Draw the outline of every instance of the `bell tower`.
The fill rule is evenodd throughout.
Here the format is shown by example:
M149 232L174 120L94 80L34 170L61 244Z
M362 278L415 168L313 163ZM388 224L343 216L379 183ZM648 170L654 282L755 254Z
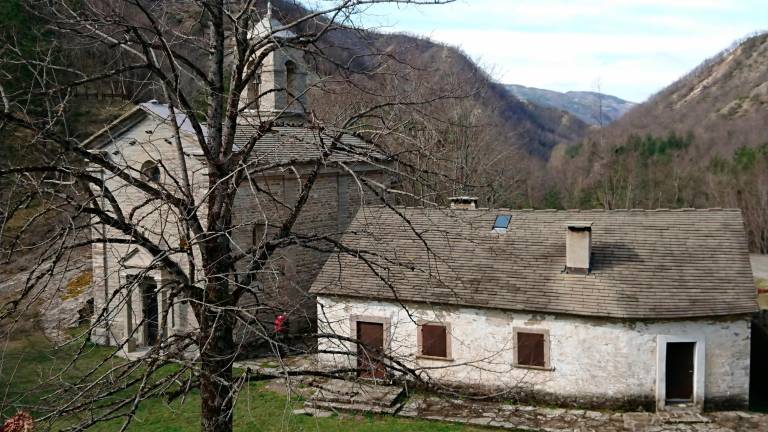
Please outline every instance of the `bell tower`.
M297 36L291 31L283 28L282 23L273 17L271 4L268 4L266 14L249 33L249 38L254 44L264 39L271 39L275 42L262 49L273 49L266 57L241 95L240 106L244 120L253 121L281 118L282 119L303 120L306 110L307 72L302 50L287 45L287 41ZM259 51L253 57L259 57Z

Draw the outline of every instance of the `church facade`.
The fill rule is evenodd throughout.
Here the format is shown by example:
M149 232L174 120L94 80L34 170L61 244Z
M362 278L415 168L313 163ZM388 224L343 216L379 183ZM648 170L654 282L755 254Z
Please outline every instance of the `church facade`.
M272 130L258 140L247 164L256 167L239 187L234 206L231 239L236 250L245 250L266 238L280 225L298 199L301 188L325 147L332 141L345 150L331 157L321 170L293 231L304 234L335 236L344 231L360 207L375 199L375 194L361 187L358 176L384 185L388 176L380 166L374 167L355 154L371 145L360 137L328 128L311 127L306 123L307 99L307 73L300 49L282 48L269 53L243 94L241 102L241 117L235 137L235 152L249 142L262 121L273 121ZM196 321L187 302L170 294L175 281L169 274L155 266L151 255L137 245L103 242L92 246L94 308L95 312L92 339L99 344L121 346L125 352L138 351L154 345L165 336L194 329ZM183 174L172 115L168 106L156 101L150 101L139 105L83 144L92 151L104 152L114 163L139 171L143 178L176 192ZM269 299L272 311L261 317L265 321L284 314L289 330L297 331L315 326L316 301L308 290L328 257L325 252L292 245L280 250L256 276L251 292ZM149 238L171 250L182 248L190 243L178 221L174 208L166 203L149 200L146 194L110 173L94 170L124 209ZM206 170L196 137L186 116L176 114L186 171L196 202L201 203L199 215L205 221L205 193L209 188ZM289 37L291 32L271 30L283 26L268 14L255 28L254 32L270 31L275 37ZM121 236L114 229L94 223L91 236L105 239ZM183 254L174 259L185 269L189 266ZM248 332L239 332L245 343Z

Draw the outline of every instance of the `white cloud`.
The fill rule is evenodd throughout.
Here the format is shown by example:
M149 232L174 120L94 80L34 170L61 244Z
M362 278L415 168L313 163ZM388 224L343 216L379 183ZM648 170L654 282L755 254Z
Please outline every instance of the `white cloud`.
M500 81L560 90L591 90L599 78L604 91L629 99L641 100L675 80L707 58L730 46L733 41L768 24L768 10L762 0L460 0L449 5L432 7L382 9L379 18L391 26L391 31L404 31L425 35L442 42L461 47Z
M708 34L677 35L619 34L612 35L562 32L543 33L495 30L455 30L432 32L429 37L461 48L487 69L499 81L547 88L560 91L575 90L594 90L595 82L600 79L603 92L616 92L619 96L639 101L677 79L702 61L727 47L741 34L736 31L712 32Z

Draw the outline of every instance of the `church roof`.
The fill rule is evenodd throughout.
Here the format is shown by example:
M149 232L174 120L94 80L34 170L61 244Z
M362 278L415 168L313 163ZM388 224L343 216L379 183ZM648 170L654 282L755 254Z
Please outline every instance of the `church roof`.
M278 119L270 131L257 142L251 156L251 162L260 165L282 163L310 163L322 157L323 149L333 143L335 138L339 137L332 155L328 162L347 162L368 161L372 159L384 159L385 155L375 150L372 144L357 136L332 128L320 129L316 127L301 126L295 123L282 122ZM132 128L150 114L164 123L172 119L168 105L153 100L139 105L90 138L83 142L84 147L92 149L101 148ZM235 150L241 150L256 132L256 125L242 124L237 128L235 136ZM185 114L176 111L176 119L182 133L190 135L194 138L194 131L189 120ZM199 149L187 144L184 151L190 154L200 154ZM203 124L203 133L207 135L207 129Z
M257 141L252 154L251 160L259 163L304 162L314 161L321 157L324 148L329 146L336 142L336 147L330 161L343 162L350 162L370 160L371 156L383 158L383 154L374 150L372 145L359 137L333 129L321 129L276 123L270 132ZM256 126L246 125L238 125L235 137L235 145L242 149L256 133Z
M311 289L312 294L481 307L523 311L632 319L665 319L744 314L756 311L756 291L752 275L741 212L737 209L536 211L532 210L462 210L370 207L360 210L341 241L349 250L330 258ZM592 221L592 269L587 275L566 272L566 225L573 220ZM498 215L509 215L509 225L503 233L492 229ZM368 265L357 256L368 258Z
M147 112L155 115L166 121L170 120L171 114L169 106L161 103L156 100L150 100L150 101L139 104L139 107ZM182 132L186 132L191 134L195 134L192 124L186 115L180 112L177 108L174 112L177 124ZM203 126L203 132L207 137L207 129Z

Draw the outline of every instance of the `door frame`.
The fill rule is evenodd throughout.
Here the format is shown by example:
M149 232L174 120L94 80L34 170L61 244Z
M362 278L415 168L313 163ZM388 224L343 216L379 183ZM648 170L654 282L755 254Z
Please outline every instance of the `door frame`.
M657 410L663 410L667 409L666 402L666 364L667 344L685 342L695 344L694 349L694 365L692 405L696 408L703 409L705 396L706 356L705 336L683 336L657 335L657 368L656 391L656 406Z
M350 315L350 337L353 339L357 339L357 322L364 322L382 324L383 330L383 348L384 354L389 355L391 351L391 339L390 326L391 322L390 318L378 316L366 315ZM351 368L357 368L358 356L358 344L353 343L350 350L352 354ZM386 370L385 382L389 380L389 371ZM384 358L382 361L385 366L390 363Z
M143 325L142 326L142 345L146 347L153 346L163 339L163 333L161 330L162 309L163 305L161 299L161 290L155 278L151 277L144 277L139 283L139 294ZM145 314L146 308L151 308L151 303L154 303L156 315L154 322L150 322L149 318ZM149 341L150 326L155 327L155 341ZM147 290L150 286L153 287L153 291L149 296Z
M146 348L145 324L137 328L135 327L143 318L143 294L141 286L141 281L133 286L128 288L121 299L125 302L123 314L123 321L125 347L125 352L133 352L140 348ZM133 267L130 267L119 270L120 288L128 282L128 278L135 277L141 279L148 279L153 281L156 287L158 306L158 338L162 339L166 334L160 322L166 299L166 293L163 287L161 274L159 270L152 270L148 271L143 268Z

